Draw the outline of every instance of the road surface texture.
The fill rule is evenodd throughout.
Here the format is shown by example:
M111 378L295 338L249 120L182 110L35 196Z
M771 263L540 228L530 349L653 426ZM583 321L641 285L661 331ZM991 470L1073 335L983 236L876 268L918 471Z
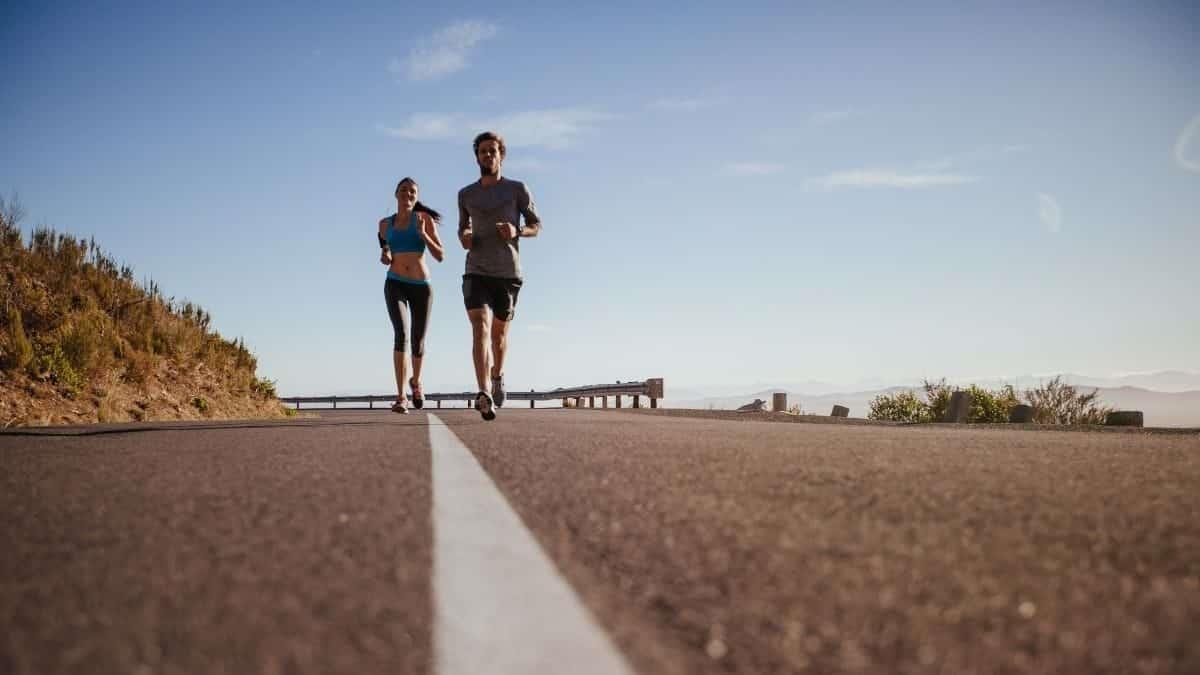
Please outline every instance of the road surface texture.
M477 531L453 507L493 488L525 530L618 656L609 672L680 673L1199 673L1200 652L1200 434L1071 433L955 427L745 422L622 411L506 409L490 424L471 411L445 409L405 417L378 411L324 411L319 418L286 422L113 426L0 435L0 673L462 673L443 656L457 644L439 613L469 611L474 597L506 584L485 577L504 555L475 568L436 558L477 537L514 538L509 530ZM544 605L518 598L478 623L510 643L526 634L501 631ZM457 467L482 466L484 483L456 491ZM582 660L566 655L537 672L581 672ZM529 631L527 650L539 650L536 624L555 624L542 615Z

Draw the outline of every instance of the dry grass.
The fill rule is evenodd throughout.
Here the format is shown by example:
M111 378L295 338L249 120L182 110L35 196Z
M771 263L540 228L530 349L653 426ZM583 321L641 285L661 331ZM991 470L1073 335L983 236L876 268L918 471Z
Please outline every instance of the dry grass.
M26 243L18 226L24 212L17 200L0 197L0 315L5 320L0 335L0 425L190 417L197 411L189 402L198 395L207 400L204 417L280 415L281 406L275 398L274 382L256 377L257 360L241 340L227 340L211 328L212 316L193 302L165 296L154 280L136 281L132 267L119 264L92 240L82 240L43 226L34 229ZM156 392L161 399L182 401L186 405L158 407L146 403ZM108 393L101 397L88 391L98 385Z
M1024 395L1027 401L1034 409L1034 419L1036 423L1076 425L1104 424L1105 419L1112 408L1101 405L1099 401L1099 390L1095 389L1089 393L1080 392L1073 386L1063 383L1060 375L1036 388L1027 390Z

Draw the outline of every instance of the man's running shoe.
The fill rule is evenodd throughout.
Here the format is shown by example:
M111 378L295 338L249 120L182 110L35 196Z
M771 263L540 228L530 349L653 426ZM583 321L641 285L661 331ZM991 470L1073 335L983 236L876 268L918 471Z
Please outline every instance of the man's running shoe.
M496 416L495 405L491 395L484 391L480 391L475 400L475 408L480 412L483 419L487 421L494 420Z
M495 403L496 407L502 407L506 400L506 393L503 379L503 375L499 377L492 377L491 382L491 395Z
M420 386L416 384L414 379L410 379L410 386L412 393L412 400L413 406L417 409L422 409L424 401L423 392Z

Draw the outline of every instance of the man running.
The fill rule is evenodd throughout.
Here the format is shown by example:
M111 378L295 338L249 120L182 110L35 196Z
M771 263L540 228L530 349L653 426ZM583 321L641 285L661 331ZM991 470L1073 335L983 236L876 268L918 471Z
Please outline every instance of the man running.
M522 275L519 260L519 239L537 236L543 228L529 191L523 183L501 177L501 168L506 152L503 138L492 132L483 132L474 139L473 149L481 174L480 180L461 189L458 194L460 243L467 250L463 289L464 302L473 331L473 357L478 389L475 406L485 420L495 419L495 410L505 402L504 361L507 348L507 335L522 284Z

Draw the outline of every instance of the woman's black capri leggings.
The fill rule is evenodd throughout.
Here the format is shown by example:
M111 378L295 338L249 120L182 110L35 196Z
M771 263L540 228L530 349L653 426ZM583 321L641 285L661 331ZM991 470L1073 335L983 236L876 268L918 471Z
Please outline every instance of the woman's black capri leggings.
M388 313L394 329L394 350L401 352L409 351L407 338L411 337L411 353L413 357L423 357L425 335L432 304L432 290L431 285L408 283L389 278L385 282L385 299L387 303Z

